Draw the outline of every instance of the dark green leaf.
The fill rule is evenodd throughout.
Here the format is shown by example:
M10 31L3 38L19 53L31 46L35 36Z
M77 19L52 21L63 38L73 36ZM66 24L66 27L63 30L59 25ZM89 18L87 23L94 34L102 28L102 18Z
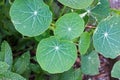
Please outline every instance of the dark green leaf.
M20 56L16 62L15 61L14 68L15 72L20 74L24 73L24 70L25 72L30 63L30 54L31 53L28 52L24 53L21 57Z

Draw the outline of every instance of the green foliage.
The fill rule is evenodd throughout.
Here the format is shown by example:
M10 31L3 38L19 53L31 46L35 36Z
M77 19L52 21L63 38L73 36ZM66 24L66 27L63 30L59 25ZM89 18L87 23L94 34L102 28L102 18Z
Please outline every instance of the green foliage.
M36 53L37 60L41 66L42 69L49 72L50 73L61 73L70 69L74 63L77 57L77 51L74 43L70 42L71 41L59 40L58 38L54 37L49 37L51 38L44 39L41 41L40 42L38 45L37 50L37 55Z
M89 38L91 38L89 33L87 32L86 32L82 33L82 34L79 41L79 50L81 55L84 55L87 51L90 45L90 43L91 39Z
M98 24L98 26L95 31L93 37L94 46L96 50L106 57L111 58L115 58L119 55L120 51L120 38L119 34L120 36L120 30L119 32L120 26L119 27L120 23L120 16L109 16L109 17L105 19Z
M76 69L76 70L72 68L73 69L68 70L70 71L65 72L62 74L60 76L59 80L80 80L81 76L80 77L81 73L80 69Z
M91 11L91 13L96 20L97 18L98 23L99 22L103 19L110 15L110 8L109 1L107 0L99 0L101 1L97 3L96 7L94 7Z
M120 66L120 61L119 61L115 63L111 72L112 77L119 78L120 78L120 68L119 70Z
M2 74L6 73L9 67L9 65L7 63L3 62L0 61L0 74Z
M81 56L81 69L84 74L93 75L95 75L99 73L98 69L100 65L99 57L98 56L97 52L93 51L92 52L86 55Z
M93 4L91 3L95 0L68 0L70 1L66 0L57 0L60 2L65 5L75 9L83 9L87 8L90 4Z
M52 20L52 14L49 9L47 5L41 0L33 0L35 1L31 0L15 0L11 7L10 12L11 19L13 23L15 26L16 30L20 32L22 34L26 36L32 36L30 37L40 35L42 33L47 29L48 29L49 26Z
M58 37L62 38L63 39L71 40L75 38L80 36L84 29L84 20L81 18L80 17L78 14L74 13L68 13L70 14L66 14L60 18L58 20L56 23L55 35Z
M13 57L11 48L9 44L7 44L9 43L5 41L3 42L2 42L0 56L0 61L3 61L7 63L10 67L10 69L11 69L13 62Z
M8 70L9 66L7 63L3 62L0 61L0 75L3 75L1 76L0 77L0 79L5 80L27 80L25 79L21 76L18 74L11 72Z
M119 10L110 10L109 0L0 0L0 57L0 80L33 80L33 76L35 80L82 80L82 75L86 74L87 75L94 75L99 74L99 68L100 64L99 57L98 53L106 58L110 58L114 59L120 55L120 21ZM119 66L120 68L120 63L118 60L113 67L111 74L111 76L116 78L120 78L120 74Z
M29 65L30 63L30 54L31 53L27 52L25 53L17 59L14 65L14 71L19 74L23 74Z

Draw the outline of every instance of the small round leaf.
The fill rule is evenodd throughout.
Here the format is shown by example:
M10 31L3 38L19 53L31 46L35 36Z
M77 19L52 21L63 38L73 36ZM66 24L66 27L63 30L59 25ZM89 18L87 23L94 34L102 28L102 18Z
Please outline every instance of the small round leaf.
M48 71L50 73L61 73L70 69L74 63L77 57L77 52L75 44L71 42L63 40L59 40L59 39L55 37L52 37L48 38L41 40L39 44L38 43L36 58L37 56L37 60L43 70Z
M84 20L76 13L69 13L67 14L66 14L59 19L57 20L56 24L56 28L54 34L60 38L64 39L71 40L75 38L79 37L84 30Z
M120 61L119 61L115 63L111 72L111 76L116 78L120 78Z
M94 48L95 46L96 51L100 52L101 54L108 58L113 58L117 57L120 53L120 17L118 16L110 16L104 20L100 22L94 33L93 38Z
M68 0L70 1L66 0L58 0L59 2L69 7L76 9L84 9L91 5L94 0Z
M39 35L46 31L47 30L52 20L52 15L51 11L50 11L48 6L42 1L44 0L15 0L11 7L10 12L11 19L13 23L15 26L16 30L20 32L22 34L26 36L30 36L30 37Z

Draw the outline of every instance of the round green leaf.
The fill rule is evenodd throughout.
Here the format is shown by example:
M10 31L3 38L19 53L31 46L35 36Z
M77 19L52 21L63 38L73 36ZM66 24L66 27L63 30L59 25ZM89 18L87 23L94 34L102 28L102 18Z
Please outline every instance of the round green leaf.
M70 13L66 14L59 19L57 20L56 24L56 28L54 34L55 32L55 35L63 39L71 40L75 38L79 37L84 30L84 20L76 13Z
M120 78L120 61L119 61L115 63L111 72L112 77L119 78Z
M39 35L46 31L47 30L52 20L52 14L49 9L49 7L42 1L44 0L15 0L11 7L10 12L11 19L13 23L15 26L16 30L20 32L22 34L26 36L30 36L30 37Z
M93 36L93 40L94 46L96 50L97 51L99 52L106 57L110 58L114 58L118 56L120 53L120 17L118 16L111 16L107 18L101 22L99 24L95 31Z
M48 38L41 40L39 44L38 43L36 58L37 56L37 60L43 70L48 71L50 73L61 73L70 69L74 63L77 57L77 52L75 44L71 42L63 40L59 40L59 39L55 37L52 37Z
M76 9L84 9L91 5L94 0L68 0L70 1L66 0L58 0L59 2L69 7Z

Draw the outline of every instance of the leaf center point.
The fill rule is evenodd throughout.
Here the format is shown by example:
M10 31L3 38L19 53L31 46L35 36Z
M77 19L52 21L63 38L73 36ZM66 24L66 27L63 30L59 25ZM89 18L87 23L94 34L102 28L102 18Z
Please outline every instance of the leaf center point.
M34 11L34 12L35 17L38 13L37 11Z
M55 50L59 50L59 47L57 46L55 46Z
M106 33L105 31L104 36L107 37L108 35L107 31Z
M68 28L68 31L71 31L71 28Z

